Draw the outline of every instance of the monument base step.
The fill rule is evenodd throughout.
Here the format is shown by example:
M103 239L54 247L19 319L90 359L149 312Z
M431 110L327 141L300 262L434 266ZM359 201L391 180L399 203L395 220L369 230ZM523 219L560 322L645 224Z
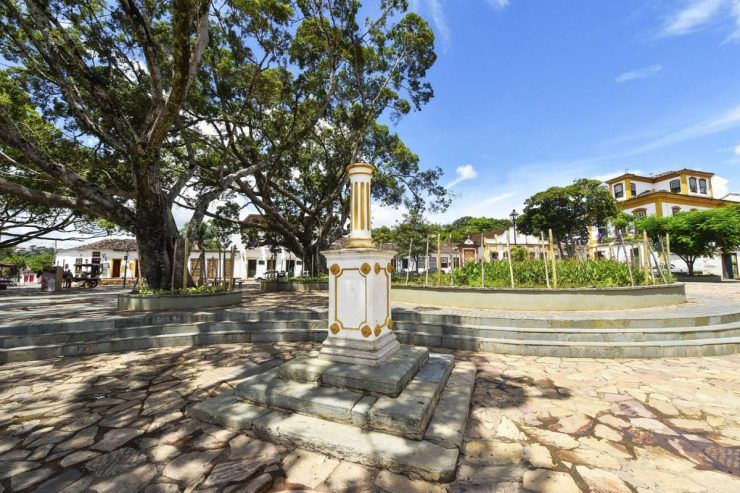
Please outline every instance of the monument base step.
M371 367L333 362L326 366L326 361L318 358L297 358L266 372L247 378L236 387L236 393L249 402L273 409L308 415L335 422L349 424L412 439L421 439L428 425L454 365L452 355L428 355L428 349L411 347L405 349L383 367ZM365 387L365 392L356 391L357 387ZM289 379L297 376L298 381ZM425 362L419 370L420 362Z
M337 362L309 356L295 358L281 365L279 370L281 378L294 381L320 384L325 386L345 388L358 391L397 396L411 379L427 361L429 353L428 349L420 347L407 347L401 349L388 361L381 366L374 367Z
M357 422L339 423L330 420L247 402L240 391L231 391L199 403L187 412L194 418L247 432L261 438L292 446L326 454L344 460L403 473L415 473L427 480L448 482L453 479L465 429L475 381L475 366L469 362L457 362L453 368L450 360L433 354L400 396L405 400L405 392L428 392L435 379L444 378L446 382L438 393L442 397L432 410L431 421L420 439L410 439L379 431L369 430L367 425L358 427ZM353 408L358 406L362 399L375 398L365 395ZM320 387L304 384L306 389ZM392 398L382 395L378 401ZM372 414L372 407L368 406L367 414Z

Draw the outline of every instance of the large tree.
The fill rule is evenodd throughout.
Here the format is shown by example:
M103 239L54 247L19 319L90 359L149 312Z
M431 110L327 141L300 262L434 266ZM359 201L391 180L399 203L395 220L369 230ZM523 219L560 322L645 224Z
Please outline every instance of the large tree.
M209 38L209 0L173 0L165 2L138 0L101 1L97 0L0 0L0 54L14 65L0 79L0 161L4 162L0 179L0 191L32 204L69 210L107 220L137 235L144 277L151 287L169 288L176 244L180 239L171 211L174 200L195 173L189 162L177 160L177 151L186 147L179 117L193 83ZM176 278L183 270L175 268Z
M250 243L278 243L304 259L308 270L314 272L321 268L320 252L343 234L348 214L346 165L360 160L377 165L372 196L379 203L394 206L444 208L448 202L445 189L438 184L440 169L421 170L418 159L384 121L396 121L413 109L419 109L432 97L432 89L424 79L435 59L432 30L418 15L404 12L408 6L406 0L384 0L364 11L378 10L370 17L361 19L361 3L353 0L309 1L251 1L248 8L236 8L236 1L219 10L199 82L204 97L190 108L192 121L203 121L212 134L205 145L218 156L218 165L208 169L200 168L201 197L227 190L226 202L217 213L203 211L194 198L182 197L182 203L195 211L237 221L244 209L257 210L264 218L244 225L244 233Z
M730 253L736 251L740 246L740 204L724 207L699 211L689 211L663 217L650 216L642 218L636 220L637 231L646 231L649 237L658 244L669 234L671 253L678 255L687 265L689 275L693 275L695 261L700 257L707 257L712 258L719 253Z
M597 180L587 179L577 179L573 184L562 187L552 187L542 192L538 192L526 200L523 212L517 222L517 229L523 233L539 235L541 231L546 235L551 228L562 257L566 250L570 256L574 254L576 244L580 241L586 241L589 236L589 227L605 227L609 219L617 215L617 206L607 187Z

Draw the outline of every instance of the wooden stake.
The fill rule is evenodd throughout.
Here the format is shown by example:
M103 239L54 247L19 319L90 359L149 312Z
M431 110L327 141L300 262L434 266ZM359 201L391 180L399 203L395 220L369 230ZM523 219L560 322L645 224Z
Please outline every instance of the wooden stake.
M510 277L511 289L515 288L512 260L511 256L510 239L510 235L508 231L507 230L506 239L507 247L508 255L507 253L509 267Z
M644 270L644 283L647 284L650 282L651 273L650 275L649 252L648 241L647 234L645 230L643 230L643 251L642 266Z
M671 257L670 242L670 237L668 233L666 233L666 243L665 250L667 267L670 274Z
M549 251L552 270L553 288L557 289L558 284L557 280L557 276L556 259L554 254L553 235L552 231L550 228L548 231L549 247Z
M408 259L406 273L406 277L405 284L408 285L410 268L411 264L411 255L412 251L413 239L410 240Z
M177 241L176 239L174 244L173 251L172 259L171 276L171 292L174 292L175 274L176 267L177 247Z
M451 232L448 237L448 246L450 254L449 255L450 280L450 286L454 288L454 263L452 258L451 237ZM462 259L459 260L462 262Z
M186 237L184 241L184 249L183 256L184 260L183 271L183 277L182 290L186 290L188 286L188 275L189 271L188 269L189 243L189 239Z
M437 286L441 286L441 233L438 233L437 236Z
M544 236L543 231L540 234L540 245L543 255L543 260L545 269L546 279L546 284L548 289L552 288L550 285L549 274L548 261L548 257L545 245Z
M429 261L429 237L427 237L426 246L425 267L425 287L428 286Z
M231 253L230 279L229 280L229 291L233 291L234 281L235 258L235 253L236 249L235 246L232 246Z

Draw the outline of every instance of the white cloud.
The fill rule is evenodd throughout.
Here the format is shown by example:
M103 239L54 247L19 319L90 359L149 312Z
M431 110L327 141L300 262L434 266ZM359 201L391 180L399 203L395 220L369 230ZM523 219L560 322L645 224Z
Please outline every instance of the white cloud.
M740 144L738 145L734 148L734 152L736 155L740 155Z
M732 13L735 23L735 28L732 34L728 37L727 41L735 41L740 40L740 0L733 0Z
M446 188L451 188L460 183L464 181L470 180L475 178L479 175L472 164L466 164L456 168L456 173L457 177L446 186Z
M668 17L661 33L668 36L685 35L708 23L716 17L726 4L726 0L690 0L681 10Z
M498 9L502 9L506 8L509 4L509 0L487 0L487 4L488 3L493 7Z
M642 79L651 77L655 75L662 70L662 65L651 65L651 66L644 68L632 71L625 72L619 75L615 79L615 82L622 83L638 79Z

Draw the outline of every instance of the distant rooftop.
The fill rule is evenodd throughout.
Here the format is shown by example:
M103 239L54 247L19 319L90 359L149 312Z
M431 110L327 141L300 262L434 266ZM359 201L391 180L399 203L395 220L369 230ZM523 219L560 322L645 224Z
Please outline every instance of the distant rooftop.
M626 178L635 179L639 181L652 182L654 183L674 176L679 176L685 173L705 177L710 177L714 175L714 173L693 169L683 168L683 169L664 172L649 176L640 175L632 173L625 173L611 179L605 181L605 183L611 184L617 182L622 181Z

